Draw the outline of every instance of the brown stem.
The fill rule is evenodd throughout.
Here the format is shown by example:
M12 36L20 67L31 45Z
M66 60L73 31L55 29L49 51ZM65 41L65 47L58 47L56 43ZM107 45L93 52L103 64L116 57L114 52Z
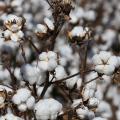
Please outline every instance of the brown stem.
M49 72L45 73L47 74L47 78L45 84L45 85L42 92L40 96L40 98L43 98L47 90L50 85L49 80Z
M83 84L85 80L85 76L84 72L86 69L87 60L88 50L89 41L88 40L87 44L84 49L84 54L85 52L84 59L81 61L83 61L82 68L82 78Z

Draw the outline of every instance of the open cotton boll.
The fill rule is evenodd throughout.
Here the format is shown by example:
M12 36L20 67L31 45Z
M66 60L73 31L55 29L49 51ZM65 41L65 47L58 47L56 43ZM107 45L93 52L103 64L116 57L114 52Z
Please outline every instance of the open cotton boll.
M53 59L50 59L48 62L48 71L53 71L57 66L57 61Z
M34 109L36 117L38 120L48 120L48 119L52 120L56 119L57 115L62 111L62 104L55 100L51 98L49 99L45 99L41 100L37 103L35 105Z
M20 104L18 107L18 108L21 112L25 112L27 109L27 105L25 104Z
M95 118L95 113L94 112L89 110L88 117L89 120L93 120L94 116Z
M76 112L78 116L81 120L85 120L83 119L87 118L89 111L87 107L83 107L85 108L80 108L76 110Z
M44 22L48 27L50 30L54 30L54 26L53 22L49 19L48 18L44 18Z
M112 54L110 52L102 51L100 53L94 56L93 57L93 62L95 66L95 71L99 73L101 73L107 75L112 75L116 67L117 68L119 65L118 60L116 56L112 56Z
M21 101L20 97L16 94L15 94L12 99L12 102L17 105L18 105L22 102Z
M66 86L70 89L72 89L77 83L78 77L74 77L72 78L71 78L67 80L66 81Z
M66 72L63 66L59 65L55 68L55 75L56 79L61 79L65 77L66 76Z
M20 93L18 90L18 94L22 102L25 102L31 95L30 91L27 91L27 88L26 90L22 90Z
M107 62L112 55L110 52L104 51L100 51L99 55L102 61L103 60L106 64Z
M44 72L48 70L48 62L44 61L39 61L38 64L38 66L40 69L41 70Z
M67 62L68 61L72 59L72 55L73 53L72 48L68 45L63 45L58 48L59 50L60 55L65 58L66 58Z
M97 55L99 54L95 54L92 59L92 61L93 61L95 65L102 64L102 62L100 56Z
M96 15L95 11L91 10L88 11L87 10L84 14L84 17L86 20L93 21L96 19Z
M57 54L55 52L51 51L47 52L44 52L39 55L40 62L39 60L38 65L38 66L43 72L48 71L53 71L57 66Z
M104 74L108 75L112 75L115 69L114 65L105 65L104 69L102 70L104 70Z
M104 71L103 72L104 68L104 65L99 65L95 66L95 71L99 73L102 73L103 75Z
M83 102L84 101L86 101L94 96L95 92L95 90L93 89L88 89L84 88L82 91Z
M93 97L94 98L90 98L88 102L88 104L89 108L94 109L95 107L96 109L99 104L99 100L97 98Z
M119 66L118 60L116 56L111 56L109 60L108 59L108 64L113 65L116 67L120 67Z
M15 94L12 99L15 104L17 103L18 105L20 102L25 102L31 96L31 92L27 88L21 88L17 90L17 93ZM18 99L19 99L19 100ZM17 100L18 100L18 101Z
M71 36L74 37L84 37L86 33L86 32L83 28L82 26L76 26L78 27L74 27L72 31L70 33Z
M111 118L112 117L112 113L111 109L110 104L106 103L108 102L102 101L101 100L100 104L99 104L97 109L96 112L100 113L102 117L107 118Z
M41 33L47 33L47 27L46 26L41 24L37 24L37 28L35 32L38 33L36 32Z
M56 53L52 51L48 51L47 55L48 57L48 59L57 59L57 54Z
M34 106L35 102L35 98L32 96L27 100L26 104L28 109L32 109Z
M31 84L33 84L37 82L39 75L39 71L41 71L37 68L39 67L35 67L30 64L26 64L22 66L20 72L21 70L21 74L25 80L26 80Z
M39 58L41 61L45 61L48 60L48 56L46 52L42 52L39 56Z
M64 57L60 57L59 60L59 64L63 66L66 66L67 64L67 59Z

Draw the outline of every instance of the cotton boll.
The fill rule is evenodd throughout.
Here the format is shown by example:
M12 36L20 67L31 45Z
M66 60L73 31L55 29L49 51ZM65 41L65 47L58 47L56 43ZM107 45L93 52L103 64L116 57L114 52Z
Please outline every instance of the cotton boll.
M103 75L104 71L103 72L104 68L104 65L99 65L95 66L95 71L99 73L102 73Z
M101 101L100 104L99 104L97 109L96 112L101 113L101 116L105 118L111 118L112 114L111 108L109 104L107 102L103 101Z
M70 46L68 45L63 45L59 47L59 51L61 56L67 59L68 61L72 59L72 52L73 52ZM67 53L67 54L66 55L66 53Z
M94 21L96 18L96 16L95 11L91 10L87 11L86 11L84 15L84 18L90 21Z
M88 116L89 119L92 120L93 120L94 116L95 118L95 113L93 111L89 111Z
M59 65L58 65L55 70L55 75L56 79L61 79L65 77L66 76L66 72L64 68L65 67L63 67Z
M54 26L53 22L49 19L48 18L44 18L44 21L46 25L47 25L50 30L54 30Z
M108 75L112 75L115 69L116 68L112 65L105 65L103 71L104 69L104 74Z
M40 69L41 70L44 72L48 70L48 62L44 61L39 61L38 64L38 66Z
M19 100L20 98L22 102L24 102L31 96L31 92L26 88L22 88L17 91L17 95L19 96ZM13 95L13 97L14 97L14 96Z
M38 33L36 32L41 33L47 33L47 27L46 26L41 24L37 24L37 30L34 32Z
M13 103L17 105L19 105L21 102L21 100L17 94L15 94L12 99Z
M67 80L66 81L66 86L70 89L71 89L76 85L74 84L78 84L77 83L78 78L76 77L72 77L74 78L71 78Z
M104 99L103 98L103 93L101 89L102 88L97 87L97 91L95 93L95 97L100 100Z
M45 61L48 60L48 57L46 52L42 52L39 56L39 58L41 61Z
M88 102L89 109L90 108L92 109L97 108L98 104L99 104L99 100L98 99L93 97L94 98L90 98Z
M107 62L111 56L111 53L110 52L102 51L101 51L99 55L102 60L106 63L107 63Z
M86 89L84 88L82 92L82 96L84 101L86 101L92 97L94 96L95 92L95 90L93 89Z
M37 81L39 74L39 69L38 68L33 66L29 64L26 64L22 66L21 69L21 73L24 79L28 81L30 84L34 84L36 81L37 83Z
M118 60L116 56L111 56L109 60L108 59L108 64L113 65L116 67L119 67L118 62Z
M52 119L50 120L55 119L56 119L57 115L62 111L62 104L55 100L51 98L49 99L45 99L41 100L37 103L36 103L34 108L35 114L37 119L39 120L43 119L41 120L45 120Z
M27 100L26 104L28 109L32 109L35 103L35 98L32 96Z
M71 20L70 18L70 23L74 24L78 22L78 19L74 12L71 12L70 16Z
M48 71L53 71L57 66L57 61L53 59L50 59L48 62Z
M9 38L11 34L11 31L7 30L4 31L4 36L5 38Z
M48 54L47 52L48 59L55 59L56 61L57 57L57 54L56 53L52 51L48 51Z
M59 64L63 66L66 66L67 64L67 59L65 57L61 57L60 59L59 57Z
M95 65L102 64L102 62L100 56L97 54L93 56L92 60Z
M86 32L84 30L82 26L76 26L78 27L74 27L72 31L70 32L70 36L75 37L84 37Z
M78 116L81 120L85 119L88 115L89 111L85 106L84 108L80 108L76 110L76 112Z
M18 107L18 108L21 112L25 112L27 109L27 108L26 104L20 104Z

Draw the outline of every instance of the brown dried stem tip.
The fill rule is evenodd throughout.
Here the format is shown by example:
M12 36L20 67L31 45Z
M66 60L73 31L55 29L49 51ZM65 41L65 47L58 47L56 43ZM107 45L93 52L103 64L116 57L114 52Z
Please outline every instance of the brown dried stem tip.
M54 20L57 21L59 21L62 17L62 19L66 19L67 16L69 16L69 14L72 8L71 1L72 0L47 0L52 9L53 13Z

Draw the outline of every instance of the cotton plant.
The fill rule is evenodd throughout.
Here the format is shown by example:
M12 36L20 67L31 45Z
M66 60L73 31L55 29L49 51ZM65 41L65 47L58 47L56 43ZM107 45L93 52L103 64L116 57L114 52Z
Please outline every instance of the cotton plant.
M119 93L120 61L120 52L119 17L119 8L120 0L110 1L109 0L103 1L93 1L67 0L49 0L45 1L41 0L33 0L29 1L19 0L5 0L0 2L0 55L0 120L9 120L13 119L18 120L66 120L67 118L73 120L98 120L119 119L119 109L120 97Z

